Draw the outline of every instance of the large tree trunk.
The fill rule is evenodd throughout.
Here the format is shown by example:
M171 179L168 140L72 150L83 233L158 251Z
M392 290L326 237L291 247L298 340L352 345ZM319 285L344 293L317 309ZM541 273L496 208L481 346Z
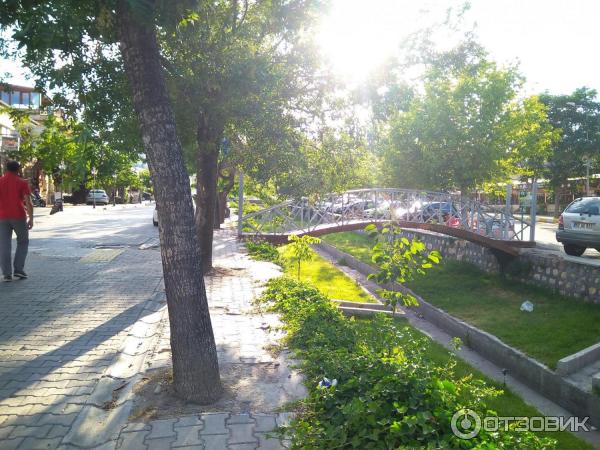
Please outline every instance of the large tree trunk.
M198 153L197 164L197 175L196 224L198 237L202 254L203 270L204 274L208 273L212 267L213 226L215 221L215 210L218 156L218 151L216 145L205 141L200 143L201 146Z
M120 48L130 86L151 173L159 212L159 232L164 279L170 323L174 386L177 393L187 400L203 403L212 403L222 394L216 349L201 268L200 249L196 238L191 193L180 144L176 132L174 116L167 91L153 24L150 18L139 17L130 10L127 0L119 0L117 13Z
M210 116L201 110L198 118L197 135L198 152L197 157L197 172L196 227L202 255L203 273L208 273L212 268L213 227L215 222L215 208L217 193L219 146L222 135L222 127L215 126Z

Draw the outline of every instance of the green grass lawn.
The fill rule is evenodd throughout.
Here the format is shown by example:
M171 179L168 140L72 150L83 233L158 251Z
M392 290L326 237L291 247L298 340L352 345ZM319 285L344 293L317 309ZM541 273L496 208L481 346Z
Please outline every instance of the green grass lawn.
M329 244L334 246L340 250L353 256L362 262L368 264L372 264L370 250L373 244L373 239L365 234L360 234L353 232L343 232L326 235L321 239Z
M460 376L467 376L472 374L475 378L484 380L487 384L503 391L501 395L487 400L487 407L497 412L499 416L522 417L542 416L537 409L527 404L518 396L509 389L492 380L465 362L456 357L457 363L455 369L455 373ZM558 441L557 449L593 449L594 447L581 440L571 433L567 432L545 432L538 435L554 438ZM441 345L427 337L429 343L425 351L428 357L435 363L441 365L446 365L450 358L449 351ZM407 325L411 334L425 336L417 330ZM396 319L400 321L406 321L403 319Z
M407 285L426 300L451 314L496 336L508 344L522 351L554 369L558 360L596 343L600 340L600 306L561 296L549 290L503 279L497 275L486 274L473 265L450 260L446 260L425 275ZM368 251L371 244L369 237L349 232L326 236L327 242L369 264ZM525 299L534 303L534 311L530 313L520 311L520 306Z
M374 298L364 291L355 281L348 277L328 261L316 254L315 254L312 260L301 264L301 281L312 284L324 294L333 299L357 302L375 302ZM287 245L277 248L285 261L284 268L284 273L293 278L297 279L297 266L290 264L288 256L290 251Z

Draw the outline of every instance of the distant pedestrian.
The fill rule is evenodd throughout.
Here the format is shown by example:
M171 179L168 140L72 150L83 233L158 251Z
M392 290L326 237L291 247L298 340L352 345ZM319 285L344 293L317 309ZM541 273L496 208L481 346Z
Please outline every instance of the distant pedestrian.
M28 182L19 176L20 166L17 161L9 161L6 165L6 174L0 178L0 265L3 275L3 281L8 282L13 280L13 276L22 279L27 278L24 267L28 250L29 236L29 231L33 226L33 206L31 200L31 191ZM11 244L13 230L17 238L17 246L13 264L11 262Z

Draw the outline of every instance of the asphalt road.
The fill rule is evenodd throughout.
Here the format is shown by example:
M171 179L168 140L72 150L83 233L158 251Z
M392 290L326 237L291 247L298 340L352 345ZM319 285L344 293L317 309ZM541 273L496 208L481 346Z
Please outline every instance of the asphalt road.
M587 249L585 253L580 257L569 256L565 254L562 245L556 241L555 234L558 224L542 223L541 222L536 224L536 236L535 236L538 249L540 249L560 254L566 259L580 261L587 261L600 264L600 252L594 249Z
M154 204L147 204L97 206L95 209L91 206L82 205L78 206L67 206L64 211L50 217L48 208L35 208L34 213L34 227L30 233L30 242L29 251L40 255L74 257L80 257L89 252L90 248L103 247L138 247L158 240L158 229L152 225L152 216Z

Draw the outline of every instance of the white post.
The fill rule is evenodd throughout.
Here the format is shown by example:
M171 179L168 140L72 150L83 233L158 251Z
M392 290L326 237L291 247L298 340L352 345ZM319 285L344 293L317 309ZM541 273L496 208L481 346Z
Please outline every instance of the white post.
M511 202L512 200L512 182L509 182L506 187L506 197L505 201L506 207L505 216L504 239L509 239L510 219L512 216Z
M530 217L530 241L534 242L535 240L536 215L537 213L537 179L533 177L532 189L531 194Z
M242 226L243 208L244 194L243 196L244 184L244 175L242 171L239 171L238 190L238 237L242 237Z
M589 172L591 164L591 160L587 160L585 164L586 170L586 196L590 197L590 187Z

